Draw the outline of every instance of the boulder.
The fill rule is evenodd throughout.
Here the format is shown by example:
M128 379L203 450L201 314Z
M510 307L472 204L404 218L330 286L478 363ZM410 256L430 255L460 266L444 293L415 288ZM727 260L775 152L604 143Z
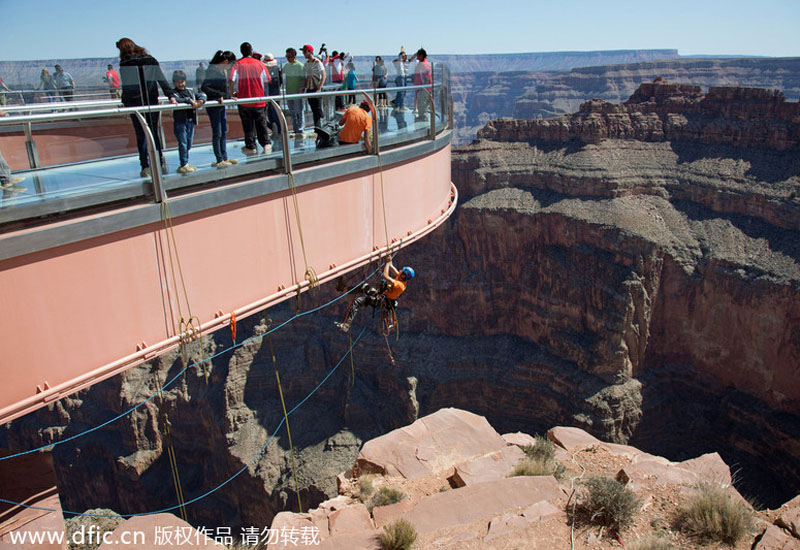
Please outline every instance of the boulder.
M698 480L697 474L685 469L653 460L643 460L622 468L617 474L616 479L623 483L636 485L640 485L647 481L653 481L656 486L670 485L694 485Z
M554 501L560 498L563 494L556 481L552 476L539 476L535 477L517 477L481 483L423 497L419 502L400 507L396 505L387 508L382 515L377 507L374 512L377 525L381 527L399 517L403 517L412 523L420 534L424 535L440 529L461 525L467 525L480 520L488 520L493 517L505 513L514 512L542 501Z
M332 512L328 517L328 527L331 536L347 533L358 533L364 531L375 530L371 517L364 504L359 503Z
M570 453L582 448L594 445L602 445L601 441L587 432L579 428L573 427L553 427L547 433L547 438Z
M800 550L800 540L797 539L787 534L777 526L773 525L769 525L759 540L753 545L753 550Z
M800 539L800 494L779 508L778 517L775 522L779 526L787 530L795 537Z
M456 465L506 447L505 441L489 424L485 418L459 409L445 408L418 420L408 426L393 431L365 443L356 460L355 470L360 473L376 473L413 479L445 472Z
M508 433L501 436L505 442L509 445L515 445L521 448L527 446L531 446L535 444L535 438L531 435L520 432L514 433Z
M725 486L729 486L733 483L730 469L718 453L715 452L702 455L698 457L678 463L677 465L681 468L692 472L705 479L719 484Z
M511 446L457 465L452 479L456 487L462 487L473 484L506 478L510 475L516 465L526 454L517 446Z

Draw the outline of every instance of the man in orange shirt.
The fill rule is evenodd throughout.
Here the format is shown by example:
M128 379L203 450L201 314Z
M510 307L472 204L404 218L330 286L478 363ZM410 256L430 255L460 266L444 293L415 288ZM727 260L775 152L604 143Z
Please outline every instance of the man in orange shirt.
M359 107L353 106L347 109L338 124L343 127L339 135L339 142L342 144L353 144L358 143L363 133L365 145L367 152L371 152L371 145L369 137L369 132L372 127L372 119L369 101L363 100Z
M354 299L343 323L334 323L336 327L345 333L349 332L351 324L359 308L365 305L369 305L375 308L380 306L382 300L386 302L387 308L394 312L397 306L397 299L406 289L407 282L416 275L412 267L404 267L398 271L393 265L390 257L384 268L380 291L366 283L361 287L361 294Z

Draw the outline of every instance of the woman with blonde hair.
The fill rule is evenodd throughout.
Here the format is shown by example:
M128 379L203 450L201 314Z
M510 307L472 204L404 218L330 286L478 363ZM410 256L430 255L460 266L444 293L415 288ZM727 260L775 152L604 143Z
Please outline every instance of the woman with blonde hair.
M55 93L54 91L56 88L53 78L50 74L47 68L43 68L41 72L40 79L40 85L36 88L37 90L42 89L45 97L47 98L48 102L53 102L55 99Z

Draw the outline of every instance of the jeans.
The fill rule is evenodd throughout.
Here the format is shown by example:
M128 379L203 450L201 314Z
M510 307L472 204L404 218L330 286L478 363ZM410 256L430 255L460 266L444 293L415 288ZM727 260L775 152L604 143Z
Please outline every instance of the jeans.
M295 132L302 132L304 127L304 108L302 99L291 99L287 100L292 120L292 127Z
M273 130L273 135L278 135L281 133L281 129L279 115L276 109L272 104L268 103L266 108L267 110L267 118L269 127Z
M394 100L395 108L399 109L404 107L404 102L406 91L398 91ZM401 75L398 75L395 80L396 87L406 86L406 78Z
M264 107L251 107L239 106L238 108L244 133L245 141L245 147L251 149L256 149L256 137L259 144L263 147L269 142L265 109Z
M144 168L150 165L145 136L145 133L136 115L130 115L133 123L137 141L137 146L139 154L140 166ZM153 135L157 152L159 156L159 161L161 158L162 146L160 137L159 124L160 114L157 112L145 112L143 115Z
M178 143L180 166L184 166L188 164L188 154L193 142L193 137L195 124L192 120L181 121L175 120L173 126L174 133Z
M314 124L315 128L321 126L321 122L323 118L323 113L321 103L321 98L317 97L313 98L308 98L308 102L313 114Z
M217 162L221 162L227 160L226 144L227 134L227 127L226 112L224 107L209 107L206 109L210 121L212 132L212 146Z

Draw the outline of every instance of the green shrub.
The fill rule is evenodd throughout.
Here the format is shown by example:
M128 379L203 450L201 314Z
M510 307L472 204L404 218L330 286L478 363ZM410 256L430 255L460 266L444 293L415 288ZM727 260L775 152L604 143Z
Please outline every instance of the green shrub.
M384 531L380 536L381 547L385 550L409 550L418 537L417 533L413 525L408 521L404 519L399 519L383 527Z
M651 536L635 542L630 545L630 550L672 550L673 548L669 541L662 537L651 535Z
M397 503L407 498L407 496L401 491L394 489L385 487L381 487L378 491L372 498L368 507L370 512L376 507L389 505Z
M615 530L619 530L631 524L635 514L639 509L641 504L632 491L622 483L612 478L600 477L590 477L583 484L585 488L579 503L582 512L585 516L585 520L590 523L595 523Z
M528 458L541 460L544 461L555 461L555 445L545 437L537 434L533 444L523 447L523 450Z
M374 487L370 478L366 477L361 477L358 484L357 493L358 498L361 502L365 502L375 491Z
M718 541L733 546L753 528L753 514L742 501L734 500L720 485L705 483L699 486L679 514L676 520L676 528L702 542Z

